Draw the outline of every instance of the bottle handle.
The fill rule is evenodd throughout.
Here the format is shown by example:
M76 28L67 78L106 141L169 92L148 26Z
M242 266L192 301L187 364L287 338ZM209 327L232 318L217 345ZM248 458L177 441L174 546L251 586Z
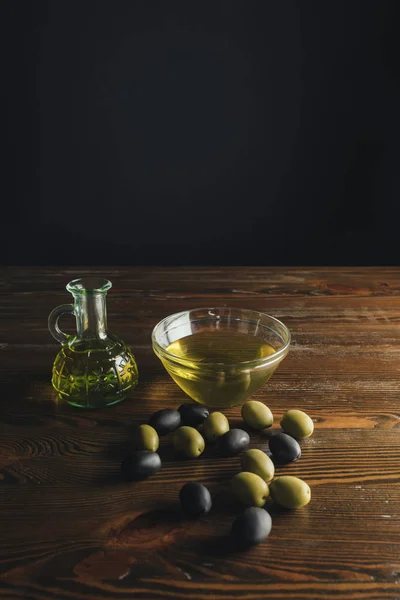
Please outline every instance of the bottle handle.
M63 304L53 309L48 318L48 328L53 337L62 345L66 344L69 336L60 329L58 323L60 317L66 314L75 315L75 309L73 304Z

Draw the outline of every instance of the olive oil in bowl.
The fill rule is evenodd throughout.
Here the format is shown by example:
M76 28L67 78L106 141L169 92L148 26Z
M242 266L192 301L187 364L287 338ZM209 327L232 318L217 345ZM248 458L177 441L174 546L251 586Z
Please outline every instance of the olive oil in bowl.
M283 324L271 317L252 311L224 308L220 309L200 309L167 317L153 330L153 349L174 381L194 400L211 407L220 408L243 404L250 396L268 381L287 352L290 340L290 334ZM283 339L286 329L288 338Z

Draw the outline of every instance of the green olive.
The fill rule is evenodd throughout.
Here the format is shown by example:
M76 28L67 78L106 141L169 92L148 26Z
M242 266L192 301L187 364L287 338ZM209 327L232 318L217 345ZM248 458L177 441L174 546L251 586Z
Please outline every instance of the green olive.
M269 495L269 489L267 483L260 477L254 473L250 472L241 472L234 476L231 481L231 485L233 493L240 501L249 506L262 507L266 502Z
M219 412L213 412L207 417L203 423L203 433L205 438L209 443L214 441L228 431L229 431L229 421L223 413Z
M175 431L173 435L173 445L177 451L189 457L193 458L199 456L204 451L205 445L204 439L197 429L189 426L182 426Z
M273 423L274 418L272 413L270 409L264 404L258 401L251 400L243 404L241 411L242 417L245 423L254 429L261 430L270 427Z
M263 344L259 350L258 353L258 357L256 358L262 358L267 357L272 355L277 352L276 351L271 345L267 344Z
M134 450L145 450L155 452L159 449L159 437L155 429L151 426L146 424L141 424L137 429L135 433L134 440Z
M299 439L308 437L312 435L314 428L314 424L312 420L305 412L298 410L293 409L285 412L280 422L281 427L283 428L285 432L294 437Z
M281 476L274 479L270 484L270 491L272 499L278 504L289 509L294 509L302 507L308 504L311 498L311 490L307 483L299 478L292 476Z
M266 453L258 449L249 449L241 456L241 464L243 471L251 472L257 475L267 482L271 481L273 479L275 471L274 463Z

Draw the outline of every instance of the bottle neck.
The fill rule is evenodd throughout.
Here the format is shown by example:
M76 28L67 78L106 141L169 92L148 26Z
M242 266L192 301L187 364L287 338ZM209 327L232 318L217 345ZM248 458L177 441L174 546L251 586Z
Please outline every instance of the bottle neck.
M86 293L74 294L75 309L77 329L77 334L78 338L86 339L91 338L98 338L103 339L107 337L107 324L106 297L105 293L90 292Z

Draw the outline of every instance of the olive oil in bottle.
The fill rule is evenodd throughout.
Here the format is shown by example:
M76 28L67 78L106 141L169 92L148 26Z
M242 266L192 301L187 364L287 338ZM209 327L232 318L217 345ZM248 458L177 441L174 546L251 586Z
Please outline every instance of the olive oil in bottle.
M56 307L49 316L49 331L62 346L54 361L52 373L52 383L59 397L72 405L85 408L102 408L123 400L138 382L138 371L134 356L128 346L116 336L107 333L106 295L112 283L104 279L90 277L74 280L67 285L67 290L73 295L74 304L66 304ZM61 331L58 325L59 317L64 314L73 314L76 319L77 331L75 335L68 335Z

